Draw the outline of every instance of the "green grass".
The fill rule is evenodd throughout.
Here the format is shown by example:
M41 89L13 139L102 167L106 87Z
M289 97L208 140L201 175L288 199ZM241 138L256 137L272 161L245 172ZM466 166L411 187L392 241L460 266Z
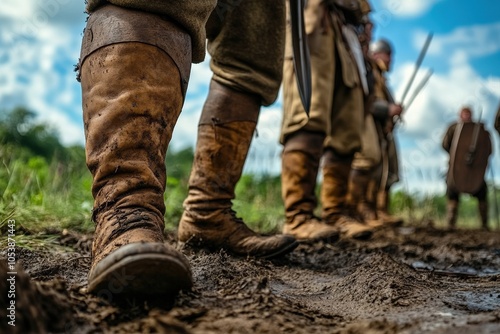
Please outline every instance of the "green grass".
M26 229L35 233L49 229L61 229L68 228L85 232L91 230L93 226L90 221L92 198L90 191L91 179L90 173L86 169L85 163L74 161L62 161L54 159L49 162L45 158L37 156L28 157L21 149L15 149L11 147L2 147L2 163L5 168L0 169L0 212L3 217L8 214Z
M445 195L437 195L422 197L412 194L407 194L403 192L398 192L391 195L391 204L390 211L396 212L408 222L413 225L427 225L431 220L433 225L439 228L447 228L446 211L447 200ZM477 229L481 227L481 223L478 208L477 199L467 194L461 194L457 222L457 227L467 229ZM489 187L488 201L489 205L488 226L492 229L499 229L495 204L495 194L498 208L500 209L500 190L497 186L496 192L491 184Z
M83 148L73 148L64 160L56 157L49 159L31 154L22 148L7 145L0 148L1 163L5 167L0 169L0 214L2 218L0 229L4 234L6 229L5 222L9 219L15 219L17 228L16 239L18 246L28 248L50 248L56 244L57 232L66 229L84 233L92 232L95 226L91 221L91 213L93 202L91 191L91 176L85 165ZM281 197L280 176L265 176L243 175L235 190L236 198L233 202L233 208L237 213L252 229L265 233L281 232L284 216L284 209ZM167 230L172 231L176 229L183 211L183 202L187 195L189 173L192 160L192 149L167 154L168 179L165 196L166 210L165 218ZM421 198L414 194L396 192L391 195L391 211L401 216L409 223L415 225L427 225L431 220L434 226L442 228L446 227L446 199L444 195L437 195ZM458 223L458 227L475 229L480 227L476 200L469 196L463 195L461 202ZM490 227L496 228L494 205L490 205ZM493 203L494 193L490 186L490 203ZM0 247L5 247L5 241L1 241ZM496 197L500 207L500 198Z

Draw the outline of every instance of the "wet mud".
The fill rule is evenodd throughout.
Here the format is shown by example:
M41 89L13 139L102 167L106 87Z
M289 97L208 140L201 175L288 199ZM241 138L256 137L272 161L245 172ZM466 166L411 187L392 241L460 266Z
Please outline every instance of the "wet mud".
M117 300L92 296L85 292L87 271L90 265L90 248L91 236L66 233L59 238L60 247L50 251L17 250L18 261L24 269L18 268L16 328L7 327L4 304L1 308L0 332L37 333L329 333L500 333L500 233L471 230L446 231L427 227L402 227L377 231L372 240L360 242L341 240L334 244L319 243L299 246L294 252L278 259L266 260L234 257L223 252L213 253L183 249L191 264L195 283L192 290L183 292L172 302L159 298L155 300ZM0 277L0 291L3 301L7 288L6 277ZM1 275L5 276L6 269L1 267ZM2 264L5 253L0 253Z

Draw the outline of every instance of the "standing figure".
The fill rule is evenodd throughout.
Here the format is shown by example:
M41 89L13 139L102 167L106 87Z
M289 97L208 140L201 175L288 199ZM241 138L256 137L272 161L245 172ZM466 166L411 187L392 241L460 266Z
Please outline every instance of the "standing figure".
M484 127L482 123L476 123L472 122L472 110L468 107L463 107L459 113L460 121L454 123L449 126L443 139L442 146L450 155L449 166L447 177L447 188L446 195L448 200L447 207L447 221L450 228L455 230L456 226L460 194L465 192L477 198L479 212L483 229L488 230L488 220L487 185L484 179L485 171L489 157L492 151L489 133Z
M373 91L374 98L369 103L365 121L365 129L362 139L363 150L356 154L353 164L353 169L351 173L351 188L350 195L352 203L357 209L368 225L375 227L386 225L398 225L402 223L401 219L388 214L388 206L390 187L399 180L398 160L395 141L393 133L394 118L400 116L403 110L400 104L395 103L387 84L386 74L391 70L394 51L390 42L384 39L380 39L370 44L370 66L374 84Z
M214 10L207 24L208 51L211 56L210 66L213 73L208 96L204 106L198 126L198 136L192 169L189 181L189 191L184 203L184 211L179 225L178 234L179 241L198 247L215 250L224 249L232 254L269 258L292 251L297 244L291 235L262 236L250 230L232 208L232 201L235 197L235 187L242 174L243 168L256 127L261 105L268 106L275 101L281 84L285 38L285 1L259 1L240 1L233 7L224 6L225 11Z
M358 5L348 9L341 6L342 1L309 0L305 9L305 26L311 61L312 83L312 95L309 118L305 113L298 92L293 65L290 28L287 32L287 42L285 50L284 76L283 85L284 99L283 103L284 113L280 142L284 146L282 154L282 193L285 209L285 223L282 231L293 235L299 240L335 240L341 234L347 237L363 239L369 238L372 234L371 228L351 216L347 203L347 193L348 179L354 154L361 149L361 134L364 124L364 89L368 89L364 75L360 75L359 62L363 62L363 55L355 27L363 27L363 16L370 9L365 0L353 3ZM317 176L323 156L323 181L321 192L322 216L318 218L314 213L318 203L315 191Z
M233 6L216 7L217 0L192 1L88 0L86 9L90 14L84 34L79 64L86 143L86 160L93 177L92 191L94 198L93 220L96 226L92 248L92 261L88 279L88 290L96 294L173 294L192 285L191 270L186 258L178 251L164 242L164 196L166 180L165 155L178 117L184 102L192 62L202 62L208 37L214 75L209 95L200 120L198 140L186 209L179 227L179 240L215 250L222 248L236 254L263 257L275 256L291 251L297 244L292 236L260 236L249 229L231 210L231 200L234 196L234 186L239 177L255 127L260 105L274 102L281 80L285 22L285 2L245 1Z

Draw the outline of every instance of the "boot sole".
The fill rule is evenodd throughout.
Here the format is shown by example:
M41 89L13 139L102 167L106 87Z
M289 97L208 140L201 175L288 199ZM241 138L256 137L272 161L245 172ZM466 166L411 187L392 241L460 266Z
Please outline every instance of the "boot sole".
M181 258L183 255L174 250L170 250L164 245L160 243L134 243L123 246L102 259L92 271L89 276L88 292L109 299L114 295L124 295L137 296L158 294L165 295L174 295L183 289L189 289L192 285L192 277L187 261Z

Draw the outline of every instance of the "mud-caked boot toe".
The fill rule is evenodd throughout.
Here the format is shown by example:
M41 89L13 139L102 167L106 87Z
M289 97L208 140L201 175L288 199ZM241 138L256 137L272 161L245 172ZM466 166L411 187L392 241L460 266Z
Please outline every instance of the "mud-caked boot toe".
M383 221L385 226L390 227L398 227L404 224L404 220L400 217L396 216L389 213L389 192L386 190L382 191L379 191L376 197L376 208L377 208L376 212L378 217Z
M403 225L404 221L401 217L396 216L389 214L384 211L377 211L377 215L382 222L383 222L383 226L392 227L399 227Z
M284 255L294 250L298 245L298 243L294 237L295 236L285 234L269 235L260 235L253 231L244 224L240 224L237 228L226 240L221 247L231 252L236 254L268 259Z
M289 221L284 224L283 233L286 234L293 235L297 241L304 243L322 241L332 243L337 242L340 236L340 231L335 227L324 223L318 218L314 216L298 216Z
M178 291L192 288L192 276L187 259L179 252L166 244L158 242L135 242L121 246L104 257L92 267L88 279L88 292L110 299L114 295L140 296L145 295L175 295Z
M371 238L373 234L373 228L345 214L338 214L326 220L328 224L337 227L341 235L341 238L361 240L367 240Z
M178 234L178 238L179 242L193 248L203 248L213 251L223 249L232 254L242 256L249 256L261 258L271 258L280 256L288 253L292 251L299 245L293 236L284 234L272 235L261 235L251 230L240 218L236 217L235 211L230 210L216 210L210 213L199 211L187 210L184 212L179 225Z

